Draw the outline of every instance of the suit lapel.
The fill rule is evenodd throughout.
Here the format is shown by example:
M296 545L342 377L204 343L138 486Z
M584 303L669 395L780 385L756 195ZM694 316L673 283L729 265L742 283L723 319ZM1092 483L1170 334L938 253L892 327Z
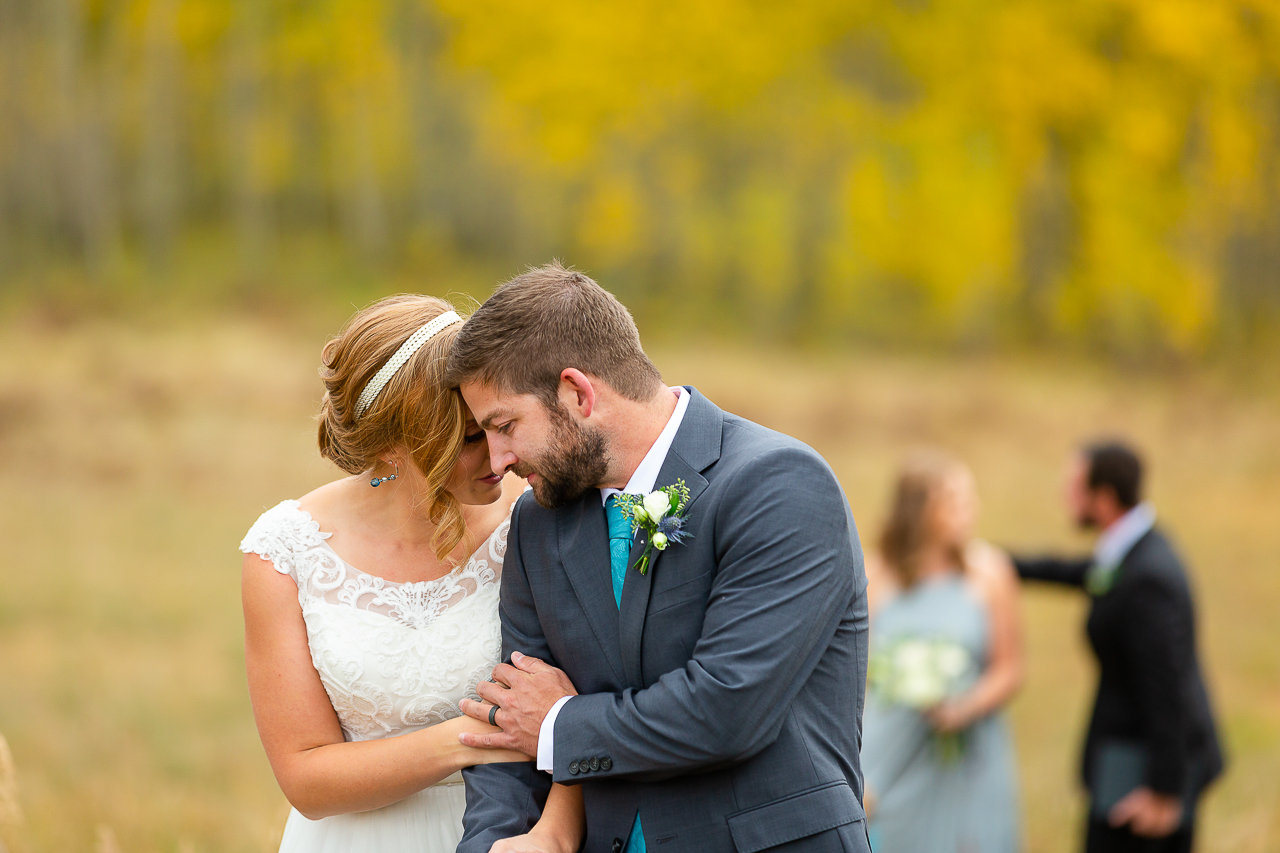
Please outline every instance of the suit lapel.
M709 484L700 472L719 458L723 426L723 413L695 390L687 387L691 397L688 409L660 471L654 488L663 488L683 479L690 492L686 515ZM654 551L646 573L642 575L634 566L643 552L648 535L642 530L637 535L629 554L620 609L620 645L627 682L636 687L642 686L642 636L654 576L665 552ZM677 543L670 548L681 548Z
M597 491L591 490L582 500L558 513L559 538L561 562L589 623L620 684L625 684L623 663L618 645L619 629L619 613L612 589L607 521Z

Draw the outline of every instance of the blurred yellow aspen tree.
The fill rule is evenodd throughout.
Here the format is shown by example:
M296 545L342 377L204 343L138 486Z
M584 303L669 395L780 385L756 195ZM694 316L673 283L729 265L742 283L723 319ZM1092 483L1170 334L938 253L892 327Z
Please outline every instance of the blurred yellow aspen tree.
M714 316L722 328L795 340L864 338L952 343L1062 340L1127 352L1166 350L1188 353L1270 337L1280 321L1280 9L1266 0L1009 0L882 0L777 4L747 0L515 3L492 0L270 0L250 5L221 0L0 0L0 283L39 280L39 270L78 265L95 288L118 286L134 254L152 258L156 287L193 246L237 240L241 251L199 256L239 258L244 274L268 289L292 242L326 247L358 267L420 276L457 261L511 270L558 255L608 280L639 313L664 310L678 296L684 317Z

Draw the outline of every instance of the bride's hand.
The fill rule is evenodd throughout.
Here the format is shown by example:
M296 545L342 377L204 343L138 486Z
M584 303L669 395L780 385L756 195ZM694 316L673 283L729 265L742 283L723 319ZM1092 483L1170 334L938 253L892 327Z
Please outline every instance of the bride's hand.
M501 840L494 844L490 849L490 853L572 853L552 838L539 835L536 830L528 834Z

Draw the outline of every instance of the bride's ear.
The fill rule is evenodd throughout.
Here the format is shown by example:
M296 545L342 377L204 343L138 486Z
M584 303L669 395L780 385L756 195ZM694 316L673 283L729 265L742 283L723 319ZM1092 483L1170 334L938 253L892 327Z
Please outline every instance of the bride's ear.
M585 374L575 368L566 368L560 375L559 397L561 404L571 411L575 412L583 419L588 418L594 410L596 399L596 390L590 378Z

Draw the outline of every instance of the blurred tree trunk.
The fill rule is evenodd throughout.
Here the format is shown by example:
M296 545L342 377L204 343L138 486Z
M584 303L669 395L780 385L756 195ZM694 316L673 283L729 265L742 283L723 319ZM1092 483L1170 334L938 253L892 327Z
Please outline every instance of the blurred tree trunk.
M1277 343L1275 330L1280 319L1280 159L1271 156L1261 162L1258 175L1259 199L1252 217L1237 214L1229 225L1220 263L1223 273L1223 307L1220 332L1223 344L1232 349L1248 350L1269 344L1273 349ZM1258 99L1268 106L1267 138L1272 149L1280 139L1280 87L1273 87Z
M411 214L419 237L425 237L429 248L444 252L463 251L485 256L506 253L525 258L531 253L516 246L536 227L521 227L509 174L503 174L499 164L484 160L473 116L466 112L465 101L476 96L478 89L469 90L442 76L447 37L437 8L419 0L402 0L397 10L399 19L398 44L406 71L412 178Z
M382 194L378 179L374 146L371 110L367 91L361 91L357 97L355 107L351 114L351 127L343 129L348 135L352 161L344 170L347 174L344 216L351 239L357 251L364 261L376 265L385 259L387 247L387 223Z
M18 214L21 204L17 196L17 175L20 170L18 163L24 138L19 91L23 88L18 83L25 56L22 46L28 34L20 31L21 24L15 0L0 0L0 284L14 264L17 239Z
M19 0L0 0L5 12L2 43L4 74L0 87L6 90L2 134L7 134L5 187L8 209L5 223L11 263L24 265L44 259L48 247L66 228L66 207L62 199L62 183L58 181L58 135L51 122L58 110L57 99L38 87L37 81L43 78L47 85L52 81L38 49L50 38L51 25L46 9L34 9Z
M1071 177L1066 156L1061 143L1051 138L1040 161L1030 173L1022 190L1019 218L1020 240L1019 272L1022 284L1020 298L1021 317L1017 318L1028 342L1041 341L1054 329L1056 297L1071 274L1076 251L1076 205L1071 192Z
M264 10L261 3L237 3L229 44L226 72L227 88L228 146L230 155L230 180L235 228L242 271L251 274L259 272L268 249L271 233L266 183L259 150L258 134L262 105L261 82L263 78L262 57L264 33Z
M178 140L179 66L174 17L174 0L151 0L147 8L144 60L144 90L142 155L139 175L142 215L148 260L152 265L163 266L168 262L179 223L180 197L178 165Z
M445 211L441 210L435 176L441 165L437 140L439 134L438 103L440 95L434 76L433 60L437 50L439 37L435 23L425 5L417 0L403 0L399 10L404 25L401 29L401 46L409 79L407 85L410 101L412 140L411 158L414 175L413 216L416 224L424 225L432 232L439 231Z
M456 247L468 216L467 208L481 205L485 190L476 183L472 144L467 140L465 122L459 112L456 92L450 91L441 80L439 62L445 39L435 8L418 0L403 0L402 49L408 76L408 91L412 139L411 161L414 179L413 214L417 225L434 239L451 245L439 247L447 250ZM494 230L498 224L491 218L487 218L486 230Z
M60 179L67 210L67 221L80 247L85 264L91 276L100 277L120 238L118 216L111 189L109 148L105 126L107 106L105 100L111 84L99 68L93 69L86 59L84 22L86 13L78 0L51 0L52 27L56 112L55 116Z

